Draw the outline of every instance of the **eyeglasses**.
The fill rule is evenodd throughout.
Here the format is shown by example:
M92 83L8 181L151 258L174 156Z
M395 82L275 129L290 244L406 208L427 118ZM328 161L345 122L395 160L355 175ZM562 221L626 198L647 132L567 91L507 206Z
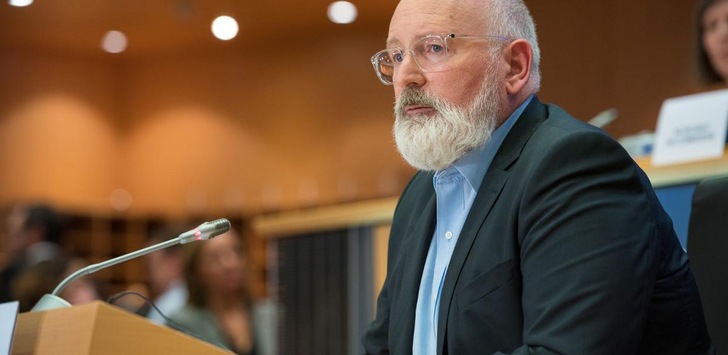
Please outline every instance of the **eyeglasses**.
M415 63L424 72L434 72L445 71L451 69L447 64L448 60L451 56L448 46L449 42L460 39L475 40L489 40L508 41L507 37L499 36L458 36L452 34L439 34L427 35L417 40L411 44L408 50L404 50L401 48L389 48L378 52L371 57L371 62L378 77L381 82L386 85L392 85L394 73L404 60L407 53L411 53Z

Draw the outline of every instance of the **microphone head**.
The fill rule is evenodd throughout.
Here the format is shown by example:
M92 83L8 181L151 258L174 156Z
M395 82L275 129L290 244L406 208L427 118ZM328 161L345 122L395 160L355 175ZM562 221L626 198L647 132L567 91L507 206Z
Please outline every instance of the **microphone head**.
M199 240L208 240L231 230L231 225L230 221L224 218L219 219L203 223L194 229L184 233L179 236L180 243L184 244Z
M226 232L230 231L231 227L231 222L224 218L222 218L208 222L202 223L204 224L199 227L201 230L204 225L204 229L209 230L209 233L205 239L211 239Z

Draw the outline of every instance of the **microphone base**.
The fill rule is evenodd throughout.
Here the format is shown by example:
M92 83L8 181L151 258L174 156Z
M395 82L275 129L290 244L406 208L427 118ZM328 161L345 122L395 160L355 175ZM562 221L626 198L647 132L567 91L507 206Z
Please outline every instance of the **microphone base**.
M43 311L61 308L67 308L72 307L70 303L57 296L50 294L45 294L34 306L31 310L31 312Z

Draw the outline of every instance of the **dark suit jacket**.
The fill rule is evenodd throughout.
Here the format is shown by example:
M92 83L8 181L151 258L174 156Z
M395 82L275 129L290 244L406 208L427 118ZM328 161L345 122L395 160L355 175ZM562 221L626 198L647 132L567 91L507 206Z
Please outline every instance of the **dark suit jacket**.
M487 173L465 223L448 267L440 301L437 340L438 354L486 354L499 353L534 354L701 354L714 352L706 327L698 293L686 255L679 244L671 223L655 196L648 179L618 143L601 131L575 119L556 106L543 104L534 98L505 139ZM436 206L431 173L419 172L409 184L398 202L390 235L387 278L378 299L376 318L362 340L368 354L411 354L416 304L421 275L436 220Z

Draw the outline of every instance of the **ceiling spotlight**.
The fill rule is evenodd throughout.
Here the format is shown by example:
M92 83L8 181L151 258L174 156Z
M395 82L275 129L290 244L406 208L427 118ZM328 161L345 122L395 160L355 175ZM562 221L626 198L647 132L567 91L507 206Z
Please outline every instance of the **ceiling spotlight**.
M8 4L12 6L19 7L23 7L31 5L33 2L33 0L8 0Z
M126 49L127 45L127 38L122 32L113 30L109 31L103 36L101 45L102 49L109 53L121 53Z
M338 24L347 24L351 23L355 21L357 16L357 10L356 6L352 3L348 1L337 1L330 4L327 11L328 16L331 21Z
M229 16L218 16L212 23L211 29L215 37L221 40L229 40L233 38L237 35L239 29L237 21L233 18Z

